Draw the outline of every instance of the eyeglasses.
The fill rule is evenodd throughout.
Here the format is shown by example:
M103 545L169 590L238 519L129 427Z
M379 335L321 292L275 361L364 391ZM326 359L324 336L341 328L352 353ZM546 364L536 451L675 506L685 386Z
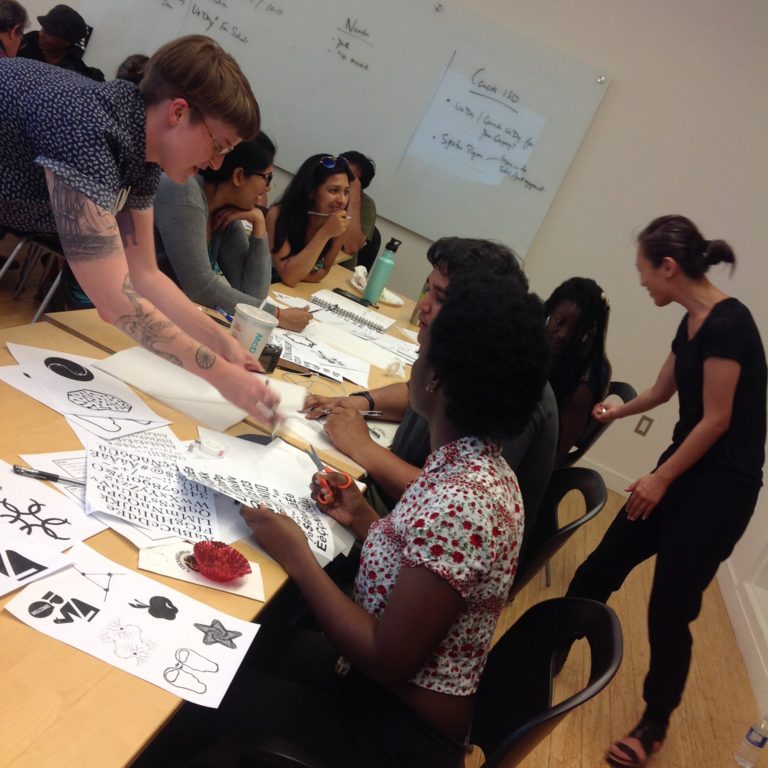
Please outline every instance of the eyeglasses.
M222 145L214 136L204 119L201 116L201 120L208 133L213 145L214 153L217 155L222 156L231 152L235 147L227 145Z
M274 173L267 173L255 171L253 174L263 178L268 186L270 185L274 177Z
M341 167L346 167L348 164L346 159L342 157L338 156L325 156L320 158L319 163L320 164L329 169L332 169L338 166Z

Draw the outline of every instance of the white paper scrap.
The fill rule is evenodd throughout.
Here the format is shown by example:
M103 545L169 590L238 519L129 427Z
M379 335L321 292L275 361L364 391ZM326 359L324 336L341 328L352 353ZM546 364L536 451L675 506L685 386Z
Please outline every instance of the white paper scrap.
M54 547L44 542L29 541L21 534L3 534L0 544L0 597L20 587L32 582L68 565L71 561L69 556L60 552Z

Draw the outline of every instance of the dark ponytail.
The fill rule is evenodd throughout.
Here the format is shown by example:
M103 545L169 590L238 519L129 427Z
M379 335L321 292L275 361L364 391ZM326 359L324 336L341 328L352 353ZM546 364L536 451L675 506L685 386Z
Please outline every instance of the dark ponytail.
M665 256L674 259L689 278L696 279L701 278L712 265L720 263L735 265L735 255L730 246L723 240L706 240L692 222L684 216L676 215L667 215L655 219L639 234L637 239L644 256L656 267L660 266Z

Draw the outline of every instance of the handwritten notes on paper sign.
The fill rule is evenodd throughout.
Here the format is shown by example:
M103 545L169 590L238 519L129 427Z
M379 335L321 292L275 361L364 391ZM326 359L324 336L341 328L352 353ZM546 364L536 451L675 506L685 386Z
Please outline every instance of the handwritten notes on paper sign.
M527 163L546 120L522 106L519 95L510 87L503 87L487 80L484 68L478 68L470 78L448 69L407 151L410 154L440 167L465 180L497 185L507 178L523 184L529 189L542 191L544 187L528 177Z

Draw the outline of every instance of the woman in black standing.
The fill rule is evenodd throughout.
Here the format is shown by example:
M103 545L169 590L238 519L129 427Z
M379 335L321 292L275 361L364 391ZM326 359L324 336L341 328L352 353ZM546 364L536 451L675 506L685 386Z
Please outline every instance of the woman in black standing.
M759 333L748 308L713 285L704 275L712 264L736 262L732 249L723 240L706 241L692 222L681 216L663 216L650 223L638 236L637 266L641 282L657 306L679 303L686 311L655 384L627 404L598 403L592 413L598 421L607 421L648 411L678 393L679 415L669 448L661 455L655 470L628 486L631 495L600 543L576 573L567 594L606 601L636 565L653 555L657 556L648 612L651 659L643 690L646 707L640 722L627 736L611 745L605 757L616 766L641 766L662 746L672 711L680 704L690 663L692 644L689 625L699 614L703 592L744 531L754 510L762 479L766 430L766 360Z

